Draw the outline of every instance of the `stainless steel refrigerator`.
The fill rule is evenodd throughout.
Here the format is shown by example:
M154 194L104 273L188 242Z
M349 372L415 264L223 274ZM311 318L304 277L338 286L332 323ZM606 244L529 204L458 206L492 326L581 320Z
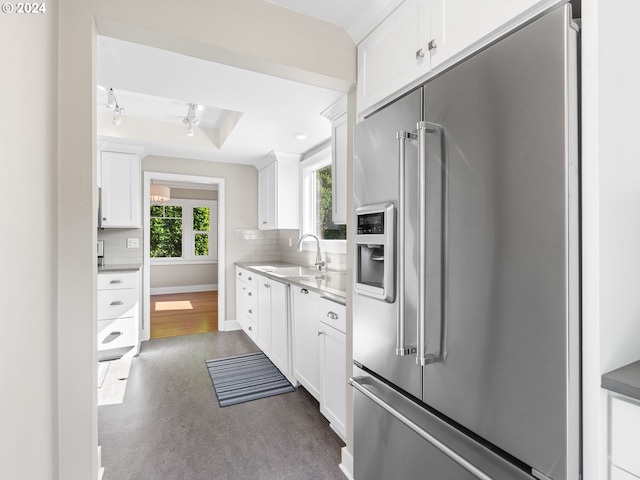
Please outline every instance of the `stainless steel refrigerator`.
M356 124L354 163L355 264L353 305L354 399L354 475L356 480L413 478L438 480L493 479L578 479L580 474L580 267L577 31L568 3L551 10Z

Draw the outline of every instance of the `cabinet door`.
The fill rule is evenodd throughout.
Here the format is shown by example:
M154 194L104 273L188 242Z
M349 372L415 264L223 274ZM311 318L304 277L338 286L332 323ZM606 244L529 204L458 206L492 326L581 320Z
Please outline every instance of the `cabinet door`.
M102 184L100 202L100 226L104 228L140 228L140 172L138 156L134 154L110 152L101 152L101 170Z
M331 425L342 438L346 438L346 390L347 386L346 365L346 335L323 322L320 322L319 338L320 346L321 374L321 394L320 409L322 414L330 421Z
M271 353L270 358L276 367L278 367L282 373L288 376L290 375L289 360L289 331L288 296L289 286L280 282L270 281L271 305L271 309L270 313L271 319Z
M271 312L272 305L271 294L271 284L270 280L257 274L258 294L257 327L256 345L268 356L270 356L271 350L271 340L272 330L271 325L272 321Z
M294 352L294 377L320 402L320 375L318 329L318 295L305 289L293 288Z
M429 71L431 67L428 46L430 39L429 0L405 0L394 12L360 43L357 49L358 65L357 110L360 112L387 98Z
M259 202L258 209L258 229L272 229L276 228L276 186L277 163L275 161L258 172L258 183L259 193L258 198Z
M335 224L347 224L347 138L348 134L347 123L347 115L345 113L332 122L332 210L332 219Z
M474 2L467 0L431 0L431 34L435 42L436 47L430 51L431 57L431 68L441 65L478 42L487 43L525 18L531 16L537 7L541 8L550 3L549 1L535 0L484 0L480 2Z

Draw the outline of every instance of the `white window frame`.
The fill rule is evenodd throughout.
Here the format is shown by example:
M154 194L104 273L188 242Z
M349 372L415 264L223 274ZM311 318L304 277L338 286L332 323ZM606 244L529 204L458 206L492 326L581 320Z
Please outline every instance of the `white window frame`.
M300 165L301 185L301 215L300 222L301 228L300 235L307 233L312 233L317 235L315 218L316 210L316 185L314 171L332 164L331 147L330 143L325 147L302 161ZM346 254L347 250L347 240L343 240L331 239L327 240L321 239L321 247L325 252ZM316 241L308 238L303 241L302 248L305 251L316 251Z
M182 265L199 264L215 264L218 260L218 247L217 243L218 215L217 200L171 199L165 202L162 202L162 206L182 206L182 257L178 257L166 258L168 257L155 258L151 257L150 261L152 265L174 265L178 264ZM210 208L210 223L211 229L209 233L209 256L196 256L193 252L195 245L195 233L193 229L193 207L206 207Z

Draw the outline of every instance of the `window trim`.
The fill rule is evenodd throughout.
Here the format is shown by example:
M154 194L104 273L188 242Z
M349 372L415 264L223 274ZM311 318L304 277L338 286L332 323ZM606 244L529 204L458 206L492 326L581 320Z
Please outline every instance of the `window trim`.
M312 172L329 165L332 165L332 152L330 141L327 146L314 153L300 162L300 198L301 202L300 215L300 236L306 233L311 233L316 234L315 227L315 212L313 199L315 195L316 186L313 180ZM336 253L347 254L347 240L328 239L330 240L321 239L320 243L323 250L329 253ZM302 246L303 251L316 251L316 242L312 239L304 239Z
M182 257L150 257L150 261L151 265L185 265L208 264L214 264L218 263L219 252L217 231L218 227L218 200L212 200L182 199L176 198L162 202L161 206L181 206L183 211L182 216L183 226L182 230L183 234L183 242ZM209 234L210 248L212 241L215 245L215 256L199 257L191 254L191 249L185 249L185 245L194 246L193 213L193 207L209 207L211 210L211 223L212 229ZM185 255L185 251L189 251L190 255ZM151 217L149 214L149 221Z

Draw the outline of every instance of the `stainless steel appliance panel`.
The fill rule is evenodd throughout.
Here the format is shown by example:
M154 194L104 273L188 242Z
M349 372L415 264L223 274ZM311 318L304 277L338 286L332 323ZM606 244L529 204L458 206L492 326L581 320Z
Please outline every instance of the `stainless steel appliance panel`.
M406 241L406 253L404 265L410 280L405 284L408 294L401 298L396 287L395 301L391 303L354 293L354 339L353 350L354 360L390 380L401 388L419 398L422 391L421 369L416 365L415 355L396 356L396 339L399 302L403 302L405 310L405 336L407 344L416 344L416 302L415 297L417 290L416 276L417 256L417 202L409 200L406 204L408 222L404 234ZM366 205L394 203L398 217L399 176L398 147L397 131L416 132L416 123L421 119L422 99L420 90L411 93L356 125L354 151L354 209ZM417 141L408 139L405 143L405 178L417 179ZM416 198L417 183L409 181L405 198ZM400 247L396 238L397 251ZM396 224L402 221L396 217ZM356 264L354 271L359 271Z
M571 110L570 99L576 88L568 72L573 58L569 8L563 6L424 85L424 120L443 127L446 146L446 209L445 306L446 356L443 361L424 366L423 402L551 478L567 479L569 463L577 479L578 457L567 460L567 454L577 452L567 442L577 442L578 379L569 374L579 362L577 295L571 289L580 272L570 255L577 254L578 231L570 228L578 217L576 139L571 133L576 127L576 112ZM443 155L439 139L434 136L427 139L427 159ZM427 322L440 322L440 318L427 318Z
M399 478L433 480L533 480L532 476L511 464L373 377L355 367L353 383L354 389L355 434L354 449L354 479L359 480L386 480Z

